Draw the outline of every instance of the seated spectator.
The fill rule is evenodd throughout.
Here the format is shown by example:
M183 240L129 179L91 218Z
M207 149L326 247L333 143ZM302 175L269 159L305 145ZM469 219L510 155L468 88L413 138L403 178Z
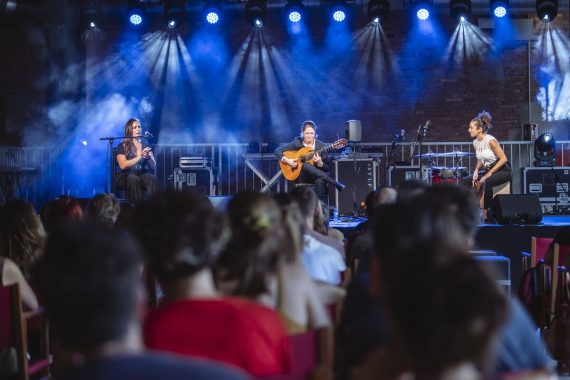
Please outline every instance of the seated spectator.
M298 187L292 193L293 199L297 201L304 218L304 247L301 256L301 260L306 271L313 280L321 281L328 284L337 285L341 285L341 273L346 270L346 265L342 253L328 244L323 242L323 235L319 236L314 230L314 217L317 206L318 199L313 190L308 187Z
M139 249L131 239L98 226L72 225L63 230L55 230L50 233L44 255L38 262L33 273L48 314L52 331L54 354L59 373L54 374L56 379L143 379L242 379L246 376L217 364L147 353L143 349L139 318L144 301L140 294L139 273L140 258Z
M23 305L26 310L34 310L38 308L38 301L35 294L18 267L12 260L0 256L0 284L3 286L9 286L14 284L18 284Z
M276 308L285 323L288 333L292 335L323 327L332 326L325 305L332 304L343 299L344 293L342 288L324 285L328 288L333 288L326 292L308 277L300 260L300 255L303 248L304 220L297 204L289 194L279 194L276 198L281 207L283 219L281 225L287 231L283 243L283 258L280 263L277 278L277 289L271 294L275 297L269 298L269 304Z
M87 205L85 215L85 219L92 224L99 224L108 228L112 228L114 225L121 210L118 202L113 194L102 193L96 195L90 199Z
M226 243L230 232L222 215L215 210L207 199L191 193L170 191L153 196L150 200L138 204L135 213L133 229L135 234L143 244L144 250L149 259L149 267L156 275L165 295L165 302L157 309L150 312L144 323L144 339L148 348L191 356L213 359L234 365L256 376L263 376L287 373L292 366L287 335L282 322L273 310L250 301L232 297L223 297L215 287L211 266ZM262 229L265 222L250 220L252 224ZM239 252L231 251L237 257ZM263 268L258 265L255 270Z
M7 203L0 213L0 255L12 260L22 272L25 278L29 281L31 267L41 253L44 245L46 235L42 224L33 206L27 201L19 199L14 199Z
M381 301L385 306L385 315L390 327L391 340L384 348L378 351L360 371L353 374L356 379L454 379L477 380L485 378L492 368L493 343L506 316L506 299L497 286L493 277L487 274L482 264L471 257L460 246L454 247L452 242L424 241L403 250L389 251L379 247L375 261L374 282ZM450 233L460 233L460 228L450 227Z
M62 196L47 202L42 209L40 214L42 222L47 233L48 233L64 224L69 224L83 221L84 216L81 206L76 198L68 196Z

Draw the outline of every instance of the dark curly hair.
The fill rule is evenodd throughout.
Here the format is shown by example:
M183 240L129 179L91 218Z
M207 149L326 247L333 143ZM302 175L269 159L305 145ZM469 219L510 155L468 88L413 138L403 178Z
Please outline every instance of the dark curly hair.
M285 229L282 225L282 212L276 201L265 194L250 192L245 192L235 196L228 205L228 213L232 230L232 236L226 248L221 254L217 263L219 281L237 281L237 286L234 291L234 295L254 298L268 291L266 280L266 276L277 271L278 263L284 254L283 250L290 245L283 244L286 233Z
M493 128L492 123L491 125L492 118L491 114L489 112L482 110L473 120L472 118L472 122L476 122L478 127L480 128L486 133L491 129Z
M33 206L27 201L20 199L15 199L8 202L5 207L1 210L0 219L1 223L0 232L0 255L8 258L15 262L22 272L25 277L29 279L31 266L36 260L40 254L44 246L46 235L42 223Z
M151 267L161 282L190 276L207 267L211 266L227 240L229 232L225 217L215 210L207 198L191 192L170 190L156 195L149 200L137 205L133 216L132 227L134 234L142 244L143 249Z

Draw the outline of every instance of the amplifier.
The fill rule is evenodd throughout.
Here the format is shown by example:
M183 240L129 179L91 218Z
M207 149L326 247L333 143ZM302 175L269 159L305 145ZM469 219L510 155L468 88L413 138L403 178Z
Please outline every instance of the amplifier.
M201 156L197 156L193 157L180 157L179 160L179 167L182 168L204 168L211 167L211 162L209 158Z
M378 160L368 158L363 159L356 159L356 173L355 170L355 160L351 159L343 159L334 161L334 172L336 180L347 186L342 192L334 191L334 203L337 208L340 215L346 215L350 214L354 211L353 202L353 192L356 191L355 198L358 207L363 200L364 201L368 193L378 187L379 175L379 164Z
M174 188L177 190L190 189L206 196L213 196L214 185L213 187L214 179L210 168L175 168L173 174Z
M422 176L420 176L420 166L390 166L388 169L388 177L387 184L392 187L397 188L401 182L408 180L417 179L422 179Z
M570 167L526 167L522 169L522 185L523 193L528 194L534 194L538 195L541 204L544 209L556 205L569 205L568 193L570 181Z

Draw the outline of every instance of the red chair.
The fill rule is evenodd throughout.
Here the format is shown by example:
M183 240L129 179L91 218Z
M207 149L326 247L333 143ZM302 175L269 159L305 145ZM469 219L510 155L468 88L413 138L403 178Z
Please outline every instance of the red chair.
M559 267L561 262L564 262L565 257L570 254L570 245L561 245L555 242L554 247L554 251L552 267L552 279L550 311L550 320L551 322L556 313L556 309L558 296L559 274L560 269Z
M23 312L19 288L17 284L5 287L0 285L0 347L7 348L15 348L17 357L18 370L17 379L24 380L38 376L45 377L49 377L49 368L51 361L49 353L49 331L47 319L42 308L32 312ZM32 329L39 329L40 335L40 351L37 358L28 359L28 331Z
M554 238L548 238L536 237L532 236L531 239L531 252L521 252L522 258L522 268L524 273L531 268L535 268L540 260L544 259L545 255L549 248L553 244Z
M261 379L268 380L333 380L333 353L334 349L333 340L333 331L332 327L324 327L319 329L296 335L289 336L292 355L292 373L265 377Z

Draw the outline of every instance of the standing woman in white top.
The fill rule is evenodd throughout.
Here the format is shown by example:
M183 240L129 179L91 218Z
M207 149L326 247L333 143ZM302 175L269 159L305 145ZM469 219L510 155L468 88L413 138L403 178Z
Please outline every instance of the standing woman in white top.
M490 113L483 111L470 121L468 131L473 141L474 148L476 153L477 163L472 177L469 177L463 180L476 189L478 193L482 193L483 199L483 217L487 220L487 211L490 207L493 196L493 188L511 180L511 172L506 155L495 137L491 136L488 132L492 127L491 123L492 117Z

